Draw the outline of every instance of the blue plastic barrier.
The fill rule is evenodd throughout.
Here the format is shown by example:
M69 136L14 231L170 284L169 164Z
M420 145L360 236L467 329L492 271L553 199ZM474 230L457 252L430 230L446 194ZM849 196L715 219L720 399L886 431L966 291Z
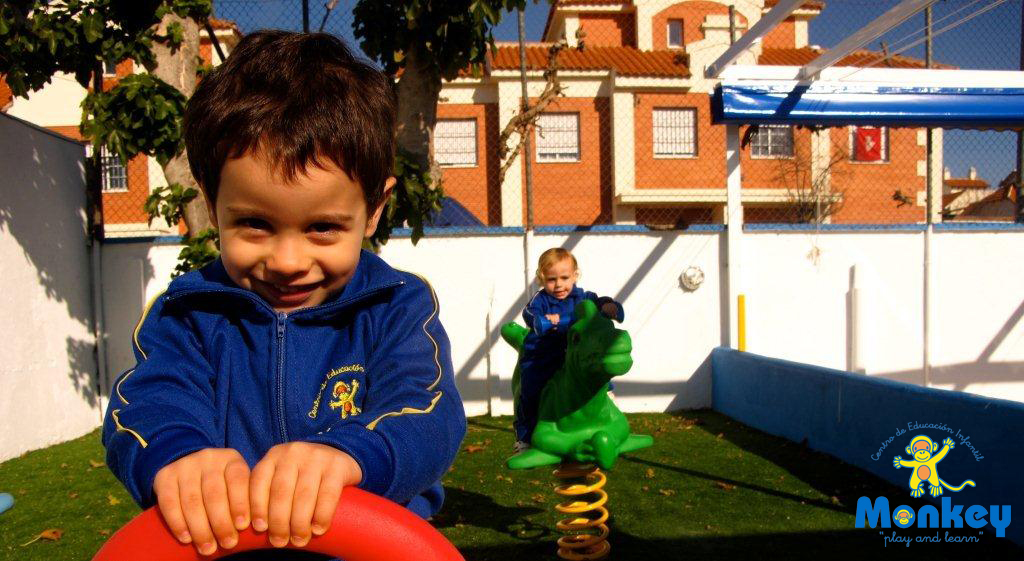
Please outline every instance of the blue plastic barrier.
M942 479L956 485L968 478L977 484L958 493L947 492L941 497L952 497L956 504L1009 505L1018 517L1024 515L1024 403L977 396L961 392L934 389L721 348L712 350L712 403L715 410L761 431L807 445L872 473L905 489L900 496L889 497L891 509L910 498L910 469L895 469L893 459L897 454L910 459L904 449L915 434L926 434L939 442L949 435L956 445L937 467ZM1006 537L1024 546L1024 521L1015 521L1006 528ZM923 498L936 503L940 502L926 493ZM935 426L913 429L914 423Z

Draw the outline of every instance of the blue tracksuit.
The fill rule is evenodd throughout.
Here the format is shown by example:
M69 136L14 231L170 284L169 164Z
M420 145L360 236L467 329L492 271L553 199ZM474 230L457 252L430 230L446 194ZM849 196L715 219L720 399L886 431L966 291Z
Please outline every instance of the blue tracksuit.
M523 318L530 332L525 338L520 361L520 389L515 401L515 413L514 426L517 440L529 442L537 420L540 395L541 391L553 374L565 361L567 329L571 326L576 305L584 299L594 301L599 307L608 302L615 303L618 309L615 319L623 322L623 307L609 297L600 297L576 285L567 297L560 300L541 289L534 295L523 312ZM559 314L559 322L556 326L545 317L549 314Z
M466 430L465 412L454 382L448 339L438 317L438 300L427 283L415 275L397 271L365 250L352 279L337 296L318 306L287 313L276 312L255 293L239 288L229 279L220 261L178 278L146 309L133 337L137 365L123 374L113 389L103 429L108 465L142 507L155 504L152 485L156 472L174 460L206 447L235 448L252 467L273 445L295 440L331 445L353 456L363 471L360 488L394 500L426 518L439 510L444 497L440 479L453 462Z

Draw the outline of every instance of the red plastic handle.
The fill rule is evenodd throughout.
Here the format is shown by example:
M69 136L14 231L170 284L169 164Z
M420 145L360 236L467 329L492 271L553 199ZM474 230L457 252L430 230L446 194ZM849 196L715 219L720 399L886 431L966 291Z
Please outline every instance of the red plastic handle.
M349 487L344 490L329 531L323 535L312 539L302 550L336 556L347 561L390 561L398 559L416 559L420 561L465 561L457 549L439 532L427 522L400 505L357 488ZM266 532L258 533L249 528L239 533L239 545L229 550L219 549L212 556L201 556L192 545L181 544L173 536L155 507L144 511L115 533L94 557L92 561L127 561L144 558L150 561L207 561L240 552L272 548Z

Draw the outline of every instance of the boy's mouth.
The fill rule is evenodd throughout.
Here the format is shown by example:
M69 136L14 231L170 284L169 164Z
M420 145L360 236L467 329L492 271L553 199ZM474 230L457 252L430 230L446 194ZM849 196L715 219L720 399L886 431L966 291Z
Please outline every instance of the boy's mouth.
M298 285L284 285L260 281L268 295L275 303L279 303L285 305L295 305L300 304L307 300L320 283L314 283Z

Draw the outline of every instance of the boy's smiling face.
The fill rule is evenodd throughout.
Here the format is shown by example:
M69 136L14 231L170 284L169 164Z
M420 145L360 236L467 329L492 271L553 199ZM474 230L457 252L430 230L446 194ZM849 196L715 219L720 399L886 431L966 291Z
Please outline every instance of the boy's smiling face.
M288 182L259 155L247 154L239 158L227 160L222 169L215 208L210 213L219 230L222 261L229 276L240 287L257 293L277 311L287 312L319 305L341 290L352 277L358 264L362 240L374 232L384 204L368 213L361 184L323 157L324 168L310 166ZM395 180L389 177L382 200L386 201Z
M543 287L547 294L554 297L559 300L563 300L571 293L578 278L579 272L573 265L572 259L564 258L548 266L543 272Z

